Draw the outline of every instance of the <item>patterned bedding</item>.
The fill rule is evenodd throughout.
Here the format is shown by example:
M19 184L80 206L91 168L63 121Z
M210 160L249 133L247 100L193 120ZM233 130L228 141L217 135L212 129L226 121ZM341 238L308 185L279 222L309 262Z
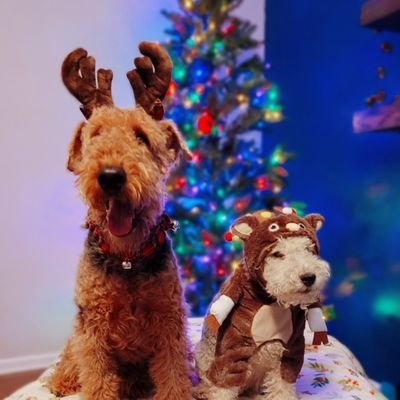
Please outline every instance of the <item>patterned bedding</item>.
M300 375L297 381L297 392L302 400L312 400L316 399L323 400L382 400L386 399L375 386L373 382L369 380L360 364L353 354L342 343L330 336L330 344L326 346L311 346L312 333L306 329L305 335L307 344L304 364ZM20 389L4 400L54 400L58 398L53 395L44 387L43 383L52 370L52 365L37 380ZM200 339L202 318L191 318L190 323L190 333L192 342L195 343ZM62 398L66 400L79 400L79 394Z

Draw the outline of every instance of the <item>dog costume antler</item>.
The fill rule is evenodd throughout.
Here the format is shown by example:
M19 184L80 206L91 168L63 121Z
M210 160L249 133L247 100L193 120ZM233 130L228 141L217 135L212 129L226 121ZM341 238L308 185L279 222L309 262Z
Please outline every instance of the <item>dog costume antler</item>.
M81 102L81 110L86 119L89 119L94 109L103 105L112 106L113 104L111 89L113 74L111 70L99 69L97 72L97 85L96 87L95 60L92 56L88 56L88 52L80 47L70 53L65 59L62 65L62 78L65 85L71 94Z
M147 113L151 115L158 120L162 119L164 113L162 104L161 102L164 98L168 89L171 78L172 68L172 63L168 54L159 44L150 42L143 42L139 44L139 49L143 56L134 59L135 69L129 71L127 75L133 90L135 98L137 104L143 107Z

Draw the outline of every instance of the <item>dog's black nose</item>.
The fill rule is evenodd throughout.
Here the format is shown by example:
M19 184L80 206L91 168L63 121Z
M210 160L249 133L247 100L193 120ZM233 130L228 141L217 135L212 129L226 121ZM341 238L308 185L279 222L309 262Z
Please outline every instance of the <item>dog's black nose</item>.
M307 273L302 275L301 274L300 278L304 285L308 287L310 287L314 284L316 279L316 275L315 274Z
M102 170L98 176L98 180L99 184L104 192L109 195L112 196L116 195L120 193L126 181L126 174L124 170L120 168L107 167Z

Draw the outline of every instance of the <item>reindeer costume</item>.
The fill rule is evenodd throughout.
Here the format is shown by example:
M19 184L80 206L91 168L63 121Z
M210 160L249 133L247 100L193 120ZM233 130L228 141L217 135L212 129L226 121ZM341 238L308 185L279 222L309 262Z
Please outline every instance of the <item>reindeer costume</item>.
M307 312L311 328L316 332L314 339L314 344L327 343L326 325L323 321L318 302L320 291L329 276L329 266L318 257L319 249L315 231L323 224L323 218L315 213L300 219L291 208L284 208L282 212L262 211L239 218L232 226L232 234L244 241L244 256L240 266L221 288L206 320L202 339L196 351L197 366L201 382L196 391L197 399L234 400L244 393L255 399L291 400L296 398L293 385L303 364L305 316Z

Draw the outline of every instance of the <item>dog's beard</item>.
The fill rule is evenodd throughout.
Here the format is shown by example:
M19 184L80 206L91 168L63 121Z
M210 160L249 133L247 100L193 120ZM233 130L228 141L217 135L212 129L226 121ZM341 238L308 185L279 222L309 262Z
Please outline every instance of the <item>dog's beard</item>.
M278 302L286 306L295 305L299 305L304 307L319 300L320 294L330 275L330 269L328 263L312 253L309 249L312 249L312 243L310 239L306 237L292 237L279 240L275 247L269 254L276 252L280 253L285 257L281 258L275 258L271 256L267 256L264 262L264 271L263 276L267 284L266 290L271 295L276 298ZM310 273L316 275L315 283L309 287L305 286L301 279L301 275Z

